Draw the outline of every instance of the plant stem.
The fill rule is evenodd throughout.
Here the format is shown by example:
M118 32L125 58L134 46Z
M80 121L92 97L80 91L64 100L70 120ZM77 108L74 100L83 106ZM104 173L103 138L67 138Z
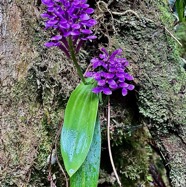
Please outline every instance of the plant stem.
M70 37L68 42L69 44L69 49L71 57L72 60L77 70L79 76L84 84L86 84L85 77L84 79L83 74L77 60L74 49L73 44L73 42L71 38Z
M110 96L108 96L108 116L107 123L108 121L107 130L107 136L108 148L110 160L112 167L118 183L120 187L122 186L118 175L115 167L112 155L110 141Z

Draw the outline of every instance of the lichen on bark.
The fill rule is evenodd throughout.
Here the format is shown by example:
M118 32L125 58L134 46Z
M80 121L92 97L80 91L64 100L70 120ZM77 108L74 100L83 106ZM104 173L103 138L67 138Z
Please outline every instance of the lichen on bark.
M104 1L113 6L105 7L104 2L98 6L92 2L96 7L96 16L101 24L95 29L101 46L110 44L111 48L123 48L127 58L132 66L129 71L135 75L136 91L124 98L116 92L111 98L111 138L116 165L125 186L135 186L142 183L146 186L151 184L149 169L150 164L159 164L160 159L150 146L149 141L154 140L165 160L168 174L171 180L172 186L181 187L185 186L185 173L186 163L184 159L186 138L186 103L184 82L186 78L185 72L181 65L176 42L165 29L165 27L173 33L172 24L173 20L165 2L148 0L136 1L123 0L118 2L112 1ZM71 92L79 81L73 66L58 49L47 49L42 45L49 39L49 34L43 30L44 26L40 14L44 8L40 5L39 1L22 0L10 1L2 0L0 10L0 20L2 37L0 43L2 67L2 86L3 110L1 132L2 151L0 153L2 171L0 176L2 186L20 186L24 185L31 186L49 186L47 158L50 154L53 147L55 137L63 118L64 107ZM103 144L101 172L100 177L100 183L115 186L116 182L109 164L106 142L106 131L105 108L101 107L101 113ZM87 55L87 59L82 61L83 69L88 65L86 61L97 52L97 48L100 44L93 42L92 44L87 43L81 54L83 56ZM56 164L52 171L56 178L57 185L64 186L63 176ZM160 167L160 173L166 171ZM133 11L124 12L129 9ZM89 50L85 53L87 46Z

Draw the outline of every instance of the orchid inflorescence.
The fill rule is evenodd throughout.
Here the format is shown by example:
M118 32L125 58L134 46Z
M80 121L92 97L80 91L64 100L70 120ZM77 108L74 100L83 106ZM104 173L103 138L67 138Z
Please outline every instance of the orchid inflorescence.
M122 53L122 50L120 49L115 50L110 56L108 52L107 52L105 48L100 49L103 53L99 55L99 58L94 57L91 61L94 70L86 73L86 77L92 77L96 80L97 84L97 88L96 86L92 91L97 94L102 92L106 95L111 95L112 91L116 90L120 88L122 89L122 96L126 96L128 92L128 90L132 90L134 89L134 85L128 83L125 81L130 81L134 79L130 74L126 72L126 68L129 64L127 60L126 59L121 57Z
M114 90L122 89L122 95L126 96L129 90L133 90L135 86L129 82L135 78L126 71L129 63L126 59L122 57L122 50L118 49L110 54L108 52L105 48L101 48L101 53L98 57L94 57L91 61L91 70L83 74L81 67L78 61L78 54L81 47L85 41L98 38L93 34L92 27L96 25L97 21L90 16L95 11L87 5L87 0L41 0L42 2L48 9L41 16L46 19L45 26L46 30L50 29L53 34L49 41L45 43L45 47L57 47L62 50L67 57L73 62L78 74L82 81L72 93L68 101L65 111L63 129L62 127L60 142L60 146L65 168L70 178L70 183L71 187L77 186L80 187L86 184L86 186L97 186L99 174L101 146L100 120L99 119L98 110L99 98L101 102L101 95L102 93L108 96L108 125L107 129L108 141L108 149L112 167L119 185L122 186L118 176L113 162L110 143L110 137L109 133L110 127L110 96ZM68 181L66 178L66 186L68 186ZM90 77L86 79L85 77Z
M83 74L77 60L76 56L80 49L84 41L88 40L92 40L97 38L93 33L91 29L96 25L97 21L90 16L94 11L94 9L90 8L86 0L42 0L42 3L47 7L47 11L40 15L46 19L45 28L48 29L54 29L58 34L51 37L50 41L45 43L45 47L50 47L57 46L65 53L68 58L71 58L77 70L78 74L82 80L85 85L86 83ZM125 82L133 80L133 76L126 72L126 68L129 64L127 60L121 57L123 51L120 49L115 50L111 55L107 52L105 48L101 48L102 54L100 54L98 58L94 57L91 61L93 67L93 71L87 72L85 77L92 77L97 82L97 86L92 90L95 94L102 93L106 95L111 95L113 91L118 89L122 89L122 95L126 96L129 90L133 90L135 85Z
M88 4L87 5L87 0L42 0L42 3L47 7L47 11L45 13L41 14L42 17L46 19L45 28L48 29L50 28L55 30L59 33L56 35L51 37L50 41L46 43L45 44L46 47L51 47L56 46L60 48L66 55L66 56L70 58L69 47L68 39L71 39L76 53L78 52L84 41L88 40L92 40L96 38L97 38L93 33L91 29L97 22L95 19L91 18L90 14L94 13L94 9L90 8Z

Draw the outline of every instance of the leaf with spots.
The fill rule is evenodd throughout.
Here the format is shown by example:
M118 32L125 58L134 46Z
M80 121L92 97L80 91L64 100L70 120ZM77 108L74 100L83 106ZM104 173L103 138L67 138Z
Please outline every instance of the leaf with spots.
M85 160L89 151L92 141L94 133L95 126L98 108L98 96L92 92L92 88L96 85L91 84L85 85L82 82L72 93L68 101L67 106L65 111L64 124L62 129L61 136L60 145L63 159L66 170L70 177L77 171ZM89 81L93 81L90 78Z
M78 170L70 179L70 186L73 187L97 187L98 179L99 175L100 161L101 145L101 141L100 124L99 119L97 118L95 127L94 134L91 146L88 154L84 162Z

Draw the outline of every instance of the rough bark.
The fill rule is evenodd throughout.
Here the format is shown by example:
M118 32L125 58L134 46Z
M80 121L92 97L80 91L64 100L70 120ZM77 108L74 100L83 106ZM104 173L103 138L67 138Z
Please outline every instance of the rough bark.
M173 21L167 4L160 1L155 2L150 0L136 1L123 0L119 1L105 1L108 7L102 2L96 8L96 15L100 25L95 30L98 35L98 41L103 45L109 45L116 48L120 47L124 49L126 57L130 61L131 67L130 71L135 75L136 90L123 99L117 91L111 98L112 110L111 122L112 130L112 142L115 162L124 186L136 186L143 183L147 187L153 182L155 186L164 186L161 182L163 176L164 183L169 184L165 177L169 179L171 185L175 187L184 187L186 183L186 163L185 159L186 151L186 101L185 86L186 74L180 63L177 47L177 43L165 27L173 33ZM63 112L67 99L79 80L73 67L58 49L45 49L43 45L51 35L44 31L43 22L39 16L45 7L40 5L40 1L22 0L0 0L0 50L1 72L1 95L2 103L1 107L2 117L0 136L0 182L1 186L50 186L50 177L54 180L57 186L65 186L62 174L57 164L51 169L56 178L48 174L47 158L50 154L54 144L56 135L63 119ZM107 162L108 153L102 149L102 163L99 182L106 186L115 185L115 179ZM87 44L89 52L82 50L80 59L85 70L87 62L96 52L98 43ZM101 111L103 143L105 149L105 116L103 107ZM163 169L156 163L162 161ZM166 171L167 175L160 173Z

